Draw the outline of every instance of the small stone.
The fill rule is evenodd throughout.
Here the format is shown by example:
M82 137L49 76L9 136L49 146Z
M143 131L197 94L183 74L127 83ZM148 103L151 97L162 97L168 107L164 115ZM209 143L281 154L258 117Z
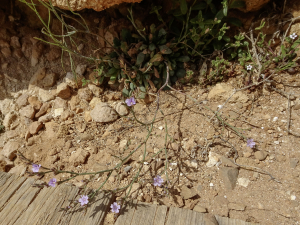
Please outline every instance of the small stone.
M131 195L136 192L141 188L141 185L138 183L133 183L132 187L130 191L129 195Z
M92 145L91 147L90 145L91 151L92 154L97 154L98 153L98 149L97 146Z
M64 111L64 109L62 108L56 108L54 111L54 117L56 117L61 116Z
M36 113L35 117L38 118L43 115L46 114L48 109L50 108L51 104L48 102L45 103L44 102L38 113Z
M19 37L15 36L14 36L12 37L11 38L10 45L14 48L21 48L20 42L19 41Z
M81 99L83 99L89 102L90 101L92 100L93 96L93 95L90 89L86 88L81 88L83 89L79 89L78 92L78 97Z
M74 113L68 110L65 110L61 115L60 119L63 121L67 120L69 117L73 117L74 115Z
M220 155L219 155L215 153L210 151L209 154L209 159L207 163L206 164L207 167L212 167L216 165L219 161L220 159Z
M65 77L65 81L70 87L74 89L76 88L80 88L82 85L82 79L85 78L81 75L78 75L78 73L75 77L72 72L68 72Z
M299 161L297 158L291 158L290 161L290 166L291 168L295 168L297 165Z
M267 152L263 151L256 151L254 154L255 158L261 161L265 160L268 154Z
M245 210L246 206L242 204L234 203L230 203L229 202L228 207L230 210L243 211Z
M61 108L66 109L68 105L67 106L67 101L59 97L56 97L53 103L53 108L56 109Z
M224 156L221 156L221 161L223 166L229 167L233 167L237 168L238 166L235 164L234 163L232 160Z
M128 142L127 140L124 140L120 141L119 145L119 149L122 150L127 146Z
M124 168L124 172L127 173L132 169L132 166L129 165Z
M18 115L16 111L12 111L6 114L2 123L6 130L10 130L12 124L18 119Z
M201 206L201 205L197 205L193 208L193 212L194 211L202 213L207 213L207 208Z
M16 157L17 150L19 149L20 145L20 143L15 141L8 141L3 147L2 151L1 152L2 155L7 158L7 159L12 160Z
M85 111L84 114L84 118L86 122L91 122L92 121L92 117L90 115L90 111Z
M16 166L11 169L10 170L8 173L14 174L18 176L23 176L25 173L27 169L27 167L23 165L18 165Z
M93 140L95 138L89 133L81 133L79 136L80 140L83 141Z
M86 160L90 153L80 148L74 153L70 155L72 156L69 157L69 163L73 164L76 167L81 164L85 163Z
M77 66L75 71L77 75L82 76L83 76L84 72L85 73L87 66L86 64L81 64L77 65Z
M93 110L97 104L102 102L100 98L96 97L95 97L90 101L89 105Z
M51 90L49 90L39 89L39 95L40 99L44 102L47 102L54 99L55 97Z
M90 114L94 122L103 122L101 123L113 122L118 119L119 116L118 115L116 111L112 108L107 105L108 104L102 103L98 103L95 107L91 112Z
M29 127L29 131L32 135L38 133L38 132L43 126L44 125L40 122L36 121L32 123L31 123Z
M27 94L22 94L16 101L16 103L19 107L20 108L27 105L28 103L28 99L29 95Z
M104 90L102 88L95 86L97 85L92 84L88 84L88 87L96 97L100 97L101 95L102 93L103 95Z
M45 87L53 87L58 77L58 75L57 74L52 72L53 73L50 73L46 74L46 75L42 81L42 85Z
M195 197L197 195L198 195L194 188L188 188L187 186L183 185L181 189L181 193L180 194L185 200L188 199Z
M237 179L238 185L245 187L247 187L249 185L250 181L248 178L239 178Z
M30 119L33 119L35 115L35 111L31 105L28 105L24 107L19 111L21 115L26 117Z
M227 167L223 167L219 169L220 175L224 183L226 189L229 190L233 190L235 187L237 179L239 172L240 171L236 168Z
M44 123L48 122L53 119L53 117L51 113L47 113L49 114L44 115L40 117L39 116L38 122Z
M38 99L38 97L34 96L30 96L28 99L29 104L37 111L39 111L42 105L42 104Z
M57 86L56 94L57 96L62 98L63 99L68 99L71 95L71 91L69 86L67 86L69 85L65 83L61 83L61 84Z
M129 113L128 108L121 102L119 102L115 107L115 109L119 115L124 116L128 115Z

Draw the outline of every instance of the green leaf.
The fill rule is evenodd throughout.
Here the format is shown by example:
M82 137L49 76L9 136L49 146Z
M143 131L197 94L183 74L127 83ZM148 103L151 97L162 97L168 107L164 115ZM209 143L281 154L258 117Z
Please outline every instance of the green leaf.
M178 17L182 15L182 13L180 9L179 8L177 9L173 12L173 16Z
M112 75L110 78L110 80L116 80L117 76L116 75Z
M229 43L230 41L230 37L226 36L223 36L223 40Z
M228 17L227 22L235 26L240 27L243 25L241 21L242 20L240 20L237 18L229 18Z
M145 54L144 54L141 52L140 52L137 57L136 65L141 65L143 62L145 58Z
M186 0L180 0L180 9L182 14L185 15L187 12L188 8Z
M121 50L125 53L129 52L128 51L128 46L127 42L122 41L121 44Z
M156 28L155 24L151 24L150 28L150 32L151 34L155 34Z
M186 73L185 69L180 69L176 71L176 75L178 78L182 78L185 77Z
M224 14L223 10L219 10L215 17L216 18L219 20L222 20L224 18Z
M130 89L133 90L134 90L136 86L132 83L130 83Z
M211 3L212 4L209 4L211 11L213 14L216 14L216 10L215 5Z
M127 98L128 96L129 98L129 90L125 88L122 90L122 92L123 96Z
M118 70L114 67L113 67L108 71L107 75L111 76L112 75L116 73L117 71Z
M160 37L165 35L168 33L164 30L166 29L161 28L158 33L158 37Z
M231 55L232 59L236 57L238 55L236 54L238 53L235 52L231 53Z
M205 2L201 2L193 6L191 10L199 10L206 9L207 5Z
M120 47L121 43L119 39L115 37L113 41L114 47L118 47L116 48Z
M177 60L177 61L184 62L188 62L190 60L189 56L180 56Z
M154 51L156 48L155 44L151 43L149 46L149 50L152 51Z
M163 60L163 58L161 54L162 53L158 53L156 54L150 59L150 63L159 62Z
M245 1L241 1L237 0L239 1L233 1L229 6L229 8L242 8L246 7Z
M131 42L131 38L132 36L130 30L126 29L122 29L121 34L121 38L122 40L130 43Z
M172 52L172 50L165 45L161 45L160 47L159 45L160 52L163 54L171 54Z

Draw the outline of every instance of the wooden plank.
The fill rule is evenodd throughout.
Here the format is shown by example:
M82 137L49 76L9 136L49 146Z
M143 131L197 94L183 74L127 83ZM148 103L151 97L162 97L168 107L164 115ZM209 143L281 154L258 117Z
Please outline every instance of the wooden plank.
M79 204L69 212L71 216L68 220L64 220L59 223L60 224L69 224L88 224L92 225L97 224L101 224L105 217L106 213L109 208L109 204L111 201L112 195L107 193L101 192L100 193L96 195L94 200L92 200L86 209ZM79 196L76 198L79 199Z
M154 220L155 215L157 206L145 203L138 203L137 205L137 209L136 209L132 220L131 225L137 225L141 224L146 225L152 225Z
M0 191L2 187L11 176L12 174L7 173L3 172L0 172Z
M34 187L31 185L34 183L34 179L30 178L29 177L12 197L9 201L7 205L5 207L1 212L1 218L4 218L1 224L6 225L10 225L14 224L21 214L25 211L36 196L39 191L40 193L40 188Z
M166 225L181 225L180 222L180 218L181 210L183 209L172 207L170 207L169 212L167 216Z
M64 219L67 223L65 224L70 224L69 221L71 216L67 216L67 212L60 209L67 207L69 204L70 206L71 201L74 200L77 195L79 191L79 187L78 189L77 187L63 184L65 186L67 186L67 190L64 195L61 196L61 198L60 202L57 206L55 210L49 217L47 224L54 224L52 225L58 224L62 224L64 223L60 220Z
M39 206L40 208L40 210L32 218L31 223L29 224L34 225L46 224L47 220L52 216L57 207L61 202L62 198L66 195L66 191L68 191L68 187L64 185L60 185L56 187L53 193L48 199L47 201L43 202L43 204Z
M191 210L190 219L190 225L202 225L202 224L204 225L205 223L204 219L204 215L205 214L194 211Z
M136 209L136 202L127 202L122 208L115 224L116 225L130 225L134 214Z
M37 196L29 206L18 219L15 223L16 224L23 224L21 225L31 224L31 222L34 216L41 210L41 206L45 205L44 204L50 197L53 193L55 189L56 188L43 188L38 194Z
M167 211L168 207L164 205L161 205L156 208L156 212L154 221L153 225L163 225L165 224L166 214L167 216Z
M22 177L11 176L7 181L8 182L4 184L6 185L1 186L3 187L1 192L0 193L0 213L3 209L5 205L9 200L26 180L26 178ZM25 190L21 190L21 192L23 191Z

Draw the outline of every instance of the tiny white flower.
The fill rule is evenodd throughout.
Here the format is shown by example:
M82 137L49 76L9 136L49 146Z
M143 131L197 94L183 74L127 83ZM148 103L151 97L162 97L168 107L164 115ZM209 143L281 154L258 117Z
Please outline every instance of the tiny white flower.
M215 185L212 183L210 183L209 186L212 187Z
M248 65L247 68L247 70L251 70L252 69L252 65Z
M265 77L265 74L261 74L261 76L264 80Z
M297 34L295 33L294 33L290 35L290 38L294 40L295 39L297 38Z

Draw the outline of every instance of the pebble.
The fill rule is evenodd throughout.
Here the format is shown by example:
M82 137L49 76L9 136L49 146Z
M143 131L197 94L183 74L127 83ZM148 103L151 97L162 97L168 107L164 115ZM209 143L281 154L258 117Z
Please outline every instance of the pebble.
M207 208L201 206L201 205L197 205L193 208L193 212L194 211L202 213L207 213Z
M226 167L221 167L219 170L220 175L224 183L226 189L229 190L233 190L235 187L237 179L239 172L240 171L236 168Z
M291 168L295 168L297 165L299 161L297 158L291 158L290 161L290 166Z
M129 165L124 168L124 172L128 173L132 168L133 167Z
M236 203L229 203L228 206L229 209L239 211L244 211L246 207L245 205Z
M239 178L237 179L238 185L245 187L247 187L249 185L250 181L248 178Z
M267 152L263 151L256 151L254 154L255 158L261 161L265 160L268 154Z
M188 199L195 197L197 194L196 190L193 188L188 188L187 186L183 185L181 189L181 193L180 194L185 200Z

